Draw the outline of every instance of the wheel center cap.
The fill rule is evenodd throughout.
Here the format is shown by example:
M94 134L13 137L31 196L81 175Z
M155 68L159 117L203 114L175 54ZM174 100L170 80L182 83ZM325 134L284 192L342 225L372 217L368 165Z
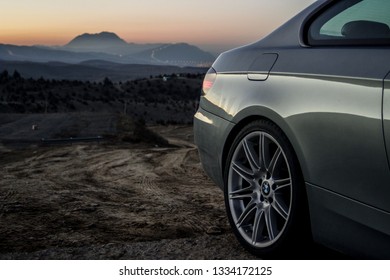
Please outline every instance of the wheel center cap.
M265 181L262 185L262 191L264 195L269 195L271 191L271 188L269 182Z

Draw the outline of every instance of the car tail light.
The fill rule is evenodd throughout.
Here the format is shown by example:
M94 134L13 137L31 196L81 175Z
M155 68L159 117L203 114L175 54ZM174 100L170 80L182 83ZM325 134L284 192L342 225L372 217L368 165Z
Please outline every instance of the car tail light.
M212 87L213 86L216 79L217 74L215 70L212 68L210 68L206 74L204 79L203 82L202 91L203 95L207 94L207 93Z

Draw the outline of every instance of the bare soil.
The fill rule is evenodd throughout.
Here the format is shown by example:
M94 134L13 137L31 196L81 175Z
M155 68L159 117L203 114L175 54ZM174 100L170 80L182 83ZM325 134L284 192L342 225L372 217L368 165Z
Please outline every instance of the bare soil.
M230 232L223 203L223 193L206 176L201 167L196 149L192 140L192 128L188 126L153 127L153 130L167 138L174 147L165 148L130 144L113 144L95 143L66 145L47 147L32 147L15 150L0 146L0 259L254 259L252 255L243 250Z

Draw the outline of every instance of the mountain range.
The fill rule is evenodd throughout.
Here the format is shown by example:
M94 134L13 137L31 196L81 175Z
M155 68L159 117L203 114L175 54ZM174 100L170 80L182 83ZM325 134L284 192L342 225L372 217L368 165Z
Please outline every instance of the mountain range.
M0 44L0 60L7 61L23 62L46 63L59 62L71 64L78 64L87 61L103 61L126 64L173 65L183 67L197 67L201 66L205 67L210 66L215 59L215 57L209 53L202 50L195 46L185 43L163 44L142 44L128 43L113 32L102 32L97 34L90 34L86 33L76 37L67 44L63 46L20 46L5 44Z

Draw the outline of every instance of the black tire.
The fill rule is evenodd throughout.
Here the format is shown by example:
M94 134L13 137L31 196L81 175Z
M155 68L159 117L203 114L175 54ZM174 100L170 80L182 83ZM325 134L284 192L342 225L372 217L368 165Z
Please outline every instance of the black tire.
M247 125L237 135L231 147L225 166L225 186L224 191L225 203L230 224L237 238L244 247L252 253L259 256L271 258L300 258L306 242L310 241L309 224L306 194L299 164L291 145L284 133L274 124L265 120L258 120Z

